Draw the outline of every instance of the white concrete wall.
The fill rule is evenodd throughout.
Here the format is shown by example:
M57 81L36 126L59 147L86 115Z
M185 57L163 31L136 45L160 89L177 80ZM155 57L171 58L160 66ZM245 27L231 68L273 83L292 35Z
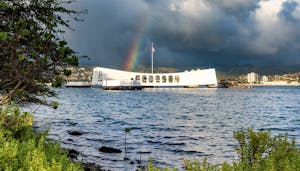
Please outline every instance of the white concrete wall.
M91 86L91 83L87 81L69 81L64 85L67 86L75 86L73 87L79 86L77 87L84 86Z
M110 87L125 86L140 86L142 85L138 82L134 80L104 80L102 85L105 86Z
M136 79L136 75L140 75L140 82L141 86L186 86L207 85L217 85L217 81L215 69L194 70L185 72L173 73L153 73L155 74L148 73L144 73L130 72L112 69L99 67L95 67L97 68L94 68L93 79L93 85L102 85L102 83L99 78L99 73L102 73L102 80L134 80ZM166 83L162 83L162 78L164 75L167 79ZM160 83L156 83L156 76L160 76ZM149 76L153 76L153 83L149 82ZM171 84L169 81L169 76L173 76L173 81ZM143 76L147 77L146 83L142 81ZM175 79L176 76L179 76L179 82L176 82Z

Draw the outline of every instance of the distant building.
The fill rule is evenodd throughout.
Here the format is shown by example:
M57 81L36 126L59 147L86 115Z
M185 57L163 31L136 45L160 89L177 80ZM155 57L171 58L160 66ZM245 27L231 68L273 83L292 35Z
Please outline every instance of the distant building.
M255 83L259 81L259 75L256 73L252 72L248 74L247 75L247 82L250 83Z
M264 75L263 77L262 75L261 81L264 82L268 82L269 81L269 77Z
M71 71L71 75L65 78L68 81L86 81L91 82L92 78L92 70L88 68L83 68L69 67L71 68L66 68Z

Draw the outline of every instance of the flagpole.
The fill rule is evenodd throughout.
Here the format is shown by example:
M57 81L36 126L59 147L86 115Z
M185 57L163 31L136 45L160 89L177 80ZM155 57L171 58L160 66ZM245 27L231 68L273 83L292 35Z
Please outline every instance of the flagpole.
M153 73L153 52L154 54L153 49L153 43L152 41L151 54L151 62L152 60L151 64L152 68L151 66L152 70L152 75Z

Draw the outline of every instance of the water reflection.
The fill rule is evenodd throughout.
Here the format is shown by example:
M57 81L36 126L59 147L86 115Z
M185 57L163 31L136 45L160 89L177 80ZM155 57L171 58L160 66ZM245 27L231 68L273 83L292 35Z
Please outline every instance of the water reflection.
M300 139L300 127L299 123L300 117L300 94L299 87L274 87L266 88L265 87L250 89L147 89L140 91L104 91L92 88L84 89L58 89L60 107L56 110L40 106L35 114L36 120L35 125L43 129L50 128L49 137L56 140L62 140L62 147L77 149L82 155L82 159L97 163L109 168L113 167L114 170L134 170L137 164L136 160L141 158L146 162L150 157L161 166L169 166L182 167L182 158L199 159L206 157L212 162L231 161L235 159L234 148L237 144L233 138L234 131L250 127L260 130L271 129L274 134L288 132L291 137L295 137L299 145ZM128 136L128 149L129 155L134 164L123 160L124 154L105 154L98 151L101 146L109 146L124 149L124 128L133 128ZM72 136L67 133L75 130L83 132L83 136Z

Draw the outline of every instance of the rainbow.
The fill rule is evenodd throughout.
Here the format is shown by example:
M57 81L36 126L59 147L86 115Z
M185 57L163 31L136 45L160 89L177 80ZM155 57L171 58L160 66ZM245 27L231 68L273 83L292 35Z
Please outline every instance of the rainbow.
M123 69L127 71L134 71L138 63L138 59L140 55L141 45L143 41L144 35L146 32L145 27L146 29L146 24L147 18L145 17L144 16L143 21L137 33L136 34L134 39L131 45L131 49L130 47Z

